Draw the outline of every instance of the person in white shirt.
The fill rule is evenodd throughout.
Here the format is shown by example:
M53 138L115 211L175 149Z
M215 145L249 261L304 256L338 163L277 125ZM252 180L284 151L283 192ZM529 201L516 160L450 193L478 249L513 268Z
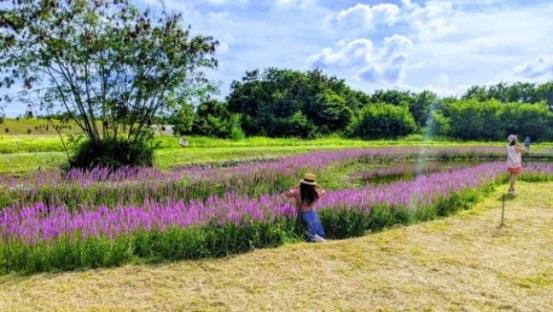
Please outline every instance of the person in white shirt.
M507 157L507 170L510 176L510 186L508 192L513 194L515 191L515 184L518 176L522 170L522 153L526 153L528 151L523 147L518 144L518 139L516 135L512 134L508 136Z

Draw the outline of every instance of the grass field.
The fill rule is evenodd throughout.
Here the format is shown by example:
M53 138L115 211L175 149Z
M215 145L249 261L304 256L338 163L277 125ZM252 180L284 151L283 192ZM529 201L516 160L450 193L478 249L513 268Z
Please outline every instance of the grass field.
M168 136L156 136L158 146L155 153L155 165L160 168L165 169L191 164L257 159L273 158L322 149L338 149L358 147L414 146L429 147L464 146L503 146L505 142L465 142L443 138L430 138L419 135L412 135L395 140L370 140L346 139L336 136L307 140L292 138L278 138L252 137L239 140L220 139L197 136L188 136L189 148L181 148L179 144L179 138ZM39 169L46 169L58 166L66 162L67 157L60 139L51 126L46 129L48 124L47 120L31 119L22 119L18 120L7 118L0 126L0 173L15 174L27 172ZM553 151L553 143L543 142L533 146L532 150L542 152ZM70 130L66 130L64 135L80 133L74 124Z
M218 162L229 160L242 160L272 158L322 149L338 149L358 147L413 146L430 147L465 146L503 146L503 142L463 142L440 139L425 139L419 135L414 135L398 140L375 140L369 141L329 137L310 140L305 140L293 138L276 138L254 137L236 141L232 140L190 136L189 140L190 144L188 148L180 148L176 137L160 136L155 139L160 144L155 153L155 166L164 169L192 164ZM67 160L59 137L55 135L5 135L0 138L0 173L7 173L11 174L27 172L40 168L45 169L61 165ZM541 143L532 147L532 151L547 152L553 150L553 143Z
M281 311L304 310L318 311L457 310L490 311L502 309L547 311L553 304L553 250L550 246L553 239L553 192L549 192L553 183L520 183L517 198L507 202L506 226L499 230L501 187L475 208L444 219L406 227L399 227L359 238L316 245L301 243L215 260L189 261L156 265L129 265L119 268L66 273L25 276L14 274L0 277L0 311L150 311L154 310L221 311Z
M35 118L5 118L0 124L0 134L5 135L56 135L57 133L55 126L59 126L63 124L56 120L49 121L42 118L39 119ZM64 124L62 128L58 129L65 134L77 134L82 132L75 122L71 121ZM101 126L101 122L98 122L98 126Z
M189 136L189 149L198 148L238 148L271 147L324 148L333 147L337 148L350 147L383 146L409 146L413 145L436 146L447 146L470 145L478 146L489 145L496 146L501 144L494 142L465 142L442 139L425 139L417 134L397 140L371 140L347 139L339 137L327 137L309 140L294 138L281 138L251 137L239 140L234 140L195 136ZM55 135L5 135L0 137L0 154L28 152L60 152L64 150L59 136ZM155 141L159 144L158 149L177 149L182 150L179 146L179 138L170 136L158 136ZM539 146L553 146L548 144L543 144Z

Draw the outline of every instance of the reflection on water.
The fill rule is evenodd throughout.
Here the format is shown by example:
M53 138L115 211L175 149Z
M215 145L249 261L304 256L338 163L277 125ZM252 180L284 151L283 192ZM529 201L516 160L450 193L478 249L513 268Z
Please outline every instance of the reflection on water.
M373 185L389 183L401 180L409 180L419 175L421 175L449 170L475 165L481 163L478 161L427 161L423 162L406 162L398 164L391 164L367 168L350 175L351 180L364 185Z

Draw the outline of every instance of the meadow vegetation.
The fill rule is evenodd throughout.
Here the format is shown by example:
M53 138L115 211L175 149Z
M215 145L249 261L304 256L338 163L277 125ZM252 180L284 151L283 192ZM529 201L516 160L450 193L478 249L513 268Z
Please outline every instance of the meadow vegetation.
M296 183L302 171L309 170L321 173L321 181L342 181L352 168L378 163L436 159L492 159L502 154L501 149L477 148L432 149L423 154L417 148L359 149L312 153L266 162L248 163L228 168L193 168L164 172L153 169L126 168L114 172L108 169L85 171L74 170L65 174L46 172L4 181L2 210L0 215L3 245L0 249L0 266L5 272L14 271L34 272L119 265L128 262L149 262L223 256L253 249L280 245L288 241L302 240L302 229L296 222L294 205L278 194ZM502 163L490 163L419 176L410 181L400 181L376 187L343 183L329 183L330 191L317 205L328 236L332 238L346 238L398 224L409 224L447 215L470 207L505 178ZM523 178L546 182L552 177L553 167L537 164L529 167Z
M105 295L106 287L114 292L101 298L108 306L164 311L169 304L160 302L159 295L178 299L170 305L205 310L242 306L264 310L273 306L285 310L324 308L330 310L369 308L398 309L467 308L476 310L533 308L539 311L553 304L547 294L552 286L551 224L551 192L547 192L553 177L553 82L473 86L460 97L441 97L429 91L376 90L371 94L351 88L343 80L316 70L303 71L274 68L248 70L240 80L233 81L225 99L214 97L218 90L202 71L217 67L217 40L182 27L182 15L162 8L160 12L141 10L128 1L32 0L7 3L0 14L0 88L21 87L0 97L0 281L0 310L38 307L27 299L48 299L39 309L62 303L63 308L106 308L96 303L66 301L62 293L69 290L77 301L93 282L92 293ZM508 179L505 169L505 137L512 133L532 139L531 154L525 157L520 195L507 197L520 224L492 231L491 209L507 198L498 191ZM295 203L282 195L307 172L315 173L327 192L314 205L331 243L314 246L302 244L306 234ZM26 113L16 119L3 116L4 103L28 104ZM137 294L135 282L145 284L132 270L147 272L146 278L160 283ZM171 125L174 136L161 135L154 129ZM284 246L279 251L262 249ZM194 296L182 296L182 289ZM364 236L356 240L338 240Z
M353 239L332 241L325 244L293 243L274 249L259 249L246 254L223 258L163 263L156 265L131 264L120 267L59 273L48 273L25 276L13 273L0 277L0 299L2 311L33 311L68 310L75 311L132 310L141 311L183 309L201 311L223 311L227 310L256 311L270 309L285 311L296 310L337 310L348 311L397 310L432 310L438 307L450 310L519 310L532 309L546 311L552 305L553 275L551 242L553 238L553 202L552 183L522 183L517 198L507 201L505 227L498 229L501 212L500 198L506 187L502 185L471 209L450 217L410 226L399 226Z

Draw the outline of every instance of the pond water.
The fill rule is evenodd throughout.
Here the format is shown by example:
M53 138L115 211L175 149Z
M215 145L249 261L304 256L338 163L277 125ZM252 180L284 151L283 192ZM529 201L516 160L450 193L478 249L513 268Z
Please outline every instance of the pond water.
M476 165L483 162L478 160L446 161L442 161L430 160L432 161L416 162L417 161L382 165L365 168L359 168L360 170L350 175L351 182L355 184L368 185L373 185L391 183L400 180L411 180L417 176L460 168L470 166Z

